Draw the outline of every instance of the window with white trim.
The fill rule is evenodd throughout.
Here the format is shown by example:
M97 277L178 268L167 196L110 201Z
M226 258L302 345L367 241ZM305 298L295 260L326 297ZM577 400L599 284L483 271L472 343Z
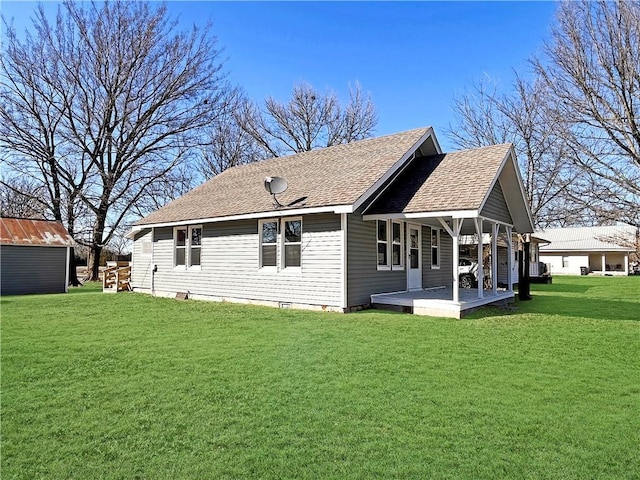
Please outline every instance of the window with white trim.
M302 234L303 228L301 216L296 218L268 219L259 221L259 237L260 241L259 264L259 268L288 269L298 269L301 267L302 247Z
M259 221L260 235L260 268L269 267L277 267L277 251L278 229L278 221L270 219L270 220Z
M404 231L402 223L393 221L392 224L392 268L397 269L401 269L404 265L404 260L403 250L404 242Z
M377 270L403 270L405 262L404 255L405 246L404 243L404 222L388 220L376 220Z
M384 269L389 268L388 243L389 236L388 232L389 228L388 222L385 220L377 220L377 263L378 269Z
M431 267L435 269L440 268L440 229L436 228L431 228Z
M183 226L174 228L174 267L179 267L186 268L195 267L200 268L201 264L202 234L202 225L195 226Z
M301 267L301 261L302 229L302 219L293 219L291 220L283 220L284 228L284 268L295 267Z

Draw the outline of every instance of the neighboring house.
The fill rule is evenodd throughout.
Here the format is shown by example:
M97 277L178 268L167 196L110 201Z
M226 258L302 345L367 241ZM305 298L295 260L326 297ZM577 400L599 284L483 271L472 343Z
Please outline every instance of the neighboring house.
M69 260L74 242L62 224L52 221L18 218L6 218L0 218L0 295L11 295L41 293L60 293L67 292L69 280L68 273Z
M628 225L615 226L547 229L534 233L545 238L549 243L540 247L540 257L541 261L550 265L552 274L564 274L577 275L591 273L603 275L629 275L629 254L636 251L637 243L636 228Z
M180 293L193 298L235 301L286 307L313 308L335 311L348 311L376 304L392 304L415 313L460 316L462 311L483 304L513 299L512 284L504 291L498 289L496 280L490 290L474 289L471 299L462 298L458 288L458 251L460 235L489 231L495 239L500 232L529 232L533 230L513 147L509 144L443 154L432 129L423 128L231 168L137 222L129 235L133 240L132 289L170 297ZM285 177L289 188L277 197L278 206L264 188L265 177Z

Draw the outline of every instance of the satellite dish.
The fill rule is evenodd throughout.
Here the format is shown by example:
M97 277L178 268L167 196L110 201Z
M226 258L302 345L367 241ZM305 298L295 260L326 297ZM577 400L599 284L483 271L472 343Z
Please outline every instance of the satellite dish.
M266 177L264 183L265 190L273 196L274 204L275 208L280 208L284 206L279 203L275 195L282 193L286 190L288 186L288 182L284 178L280 177Z
M267 192L273 195L282 193L286 190L288 186L288 182L284 178L280 177L266 177L264 183L265 188Z

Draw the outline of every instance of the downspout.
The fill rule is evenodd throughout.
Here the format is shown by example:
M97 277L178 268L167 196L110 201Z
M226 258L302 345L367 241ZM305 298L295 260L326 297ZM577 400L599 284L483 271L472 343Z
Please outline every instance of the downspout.
M64 293L68 293L69 278L70 258L70 251L71 247L67 245L66 249L66 253L65 276Z
M347 247L348 249L347 228L348 219L346 213L341 213L341 226L342 248L342 274L341 297L342 309L345 313L348 308L348 295L347 297L348 289L347 264Z
M152 227L151 230L151 260L150 264L154 266L152 267L151 290L151 295L155 297L155 274L157 271L157 265L154 264L154 253L155 227Z
M520 259L522 263L521 269L522 275L519 279L519 300L531 300L532 298L530 294L530 241L531 235L528 233L524 235L523 242L523 254Z

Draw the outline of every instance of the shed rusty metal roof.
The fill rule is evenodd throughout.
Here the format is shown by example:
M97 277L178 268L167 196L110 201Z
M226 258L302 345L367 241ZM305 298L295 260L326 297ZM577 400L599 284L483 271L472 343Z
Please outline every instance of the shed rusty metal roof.
M0 244L7 245L63 247L74 246L74 241L62 224L54 221L20 218L11 218L5 217L0 219Z

